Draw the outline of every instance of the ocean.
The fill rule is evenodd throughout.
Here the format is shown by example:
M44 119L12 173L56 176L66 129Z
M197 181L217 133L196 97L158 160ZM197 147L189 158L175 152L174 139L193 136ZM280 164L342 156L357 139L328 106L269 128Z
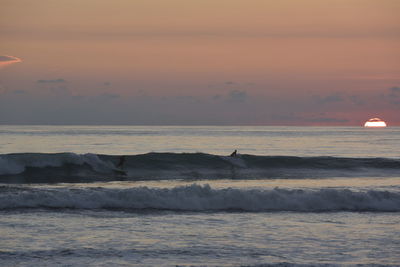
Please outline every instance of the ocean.
M358 127L287 127L253 126L19 126L0 125L0 266L337 266L400 266L400 127L390 127L377 129ZM236 149L237 157L229 156Z

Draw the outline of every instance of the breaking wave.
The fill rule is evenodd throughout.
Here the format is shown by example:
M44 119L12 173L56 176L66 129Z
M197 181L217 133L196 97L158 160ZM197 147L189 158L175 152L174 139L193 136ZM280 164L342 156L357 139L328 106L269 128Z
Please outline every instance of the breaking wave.
M277 188L268 190L256 189L237 189L233 188L219 189L214 189L207 185L202 186L193 183L193 185L170 188L157 188L139 187L123 189L107 188L40 188L8 186L0 186L0 209L48 208L91 209L158 210L204 212L209 211L238 211L261 212L281 211L310 212L355 211L386 212L400 212L400 193L396 192L371 190L367 191L354 191L346 189L323 189L313 190L291 189L281 189Z
M6 154L0 155L0 183L42 183L75 182L126 180L175 179L217 179L236 178L241 179L264 178L301 178L346 177L357 175L391 176L400 174L400 160L388 158L360 158L273 156L239 155L238 157L230 157L199 153L152 153L137 155L122 156L110 155L63 153L48 154L44 153L22 153L18 154Z

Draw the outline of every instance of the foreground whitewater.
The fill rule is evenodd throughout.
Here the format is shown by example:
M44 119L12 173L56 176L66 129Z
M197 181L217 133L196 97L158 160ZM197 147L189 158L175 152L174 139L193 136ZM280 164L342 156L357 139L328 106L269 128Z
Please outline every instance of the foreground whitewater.
M92 209L125 210L132 212L145 210L206 212L207 211L220 212L235 211L258 212L275 212L284 211L307 212L333 212L342 211L365 212L400 212L400 192L382 191L378 190L358 191L346 189L321 189L313 190L291 189L238 189L234 188L218 189L213 189L208 185L202 186L195 184L167 189L140 187L126 189L104 188L33 188L4 186L0 188L0 208L5 210L49 208L66 209Z

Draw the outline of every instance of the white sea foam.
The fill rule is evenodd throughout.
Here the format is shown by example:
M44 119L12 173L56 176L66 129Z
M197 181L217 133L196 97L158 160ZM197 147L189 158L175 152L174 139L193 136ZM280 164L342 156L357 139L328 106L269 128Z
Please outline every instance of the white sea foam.
M50 154L42 153L24 153L22 154L16 154L0 155L0 175L15 174L23 173L26 169L28 167L44 168L47 167L61 167L68 164L81 165L85 163L89 165L96 171L105 173L110 172L115 166L111 163L106 161L102 161L98 156L99 155L89 153L85 154L65 153Z
M177 187L170 189L165 189L142 187L123 189L85 188L76 189L56 188L46 188L3 187L0 196L0 209L29 208L67 208L90 209L147 209L189 211L225 211L234 210L258 212L279 211L313 212L332 211L367 211L382 212L387 211L400 212L400 193L374 190L361 192L344 189L294 190L276 188L271 190L254 189L250 190L228 188L226 189L213 189L208 185L202 186L194 184L189 186Z

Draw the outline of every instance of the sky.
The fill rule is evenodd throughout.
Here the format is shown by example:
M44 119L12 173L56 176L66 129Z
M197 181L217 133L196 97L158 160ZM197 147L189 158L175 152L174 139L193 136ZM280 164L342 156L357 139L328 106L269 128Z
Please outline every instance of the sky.
M0 124L93 124L180 125L361 125L371 117L380 117L390 125L400 125L400 1L396 0L124 0L0 0Z

